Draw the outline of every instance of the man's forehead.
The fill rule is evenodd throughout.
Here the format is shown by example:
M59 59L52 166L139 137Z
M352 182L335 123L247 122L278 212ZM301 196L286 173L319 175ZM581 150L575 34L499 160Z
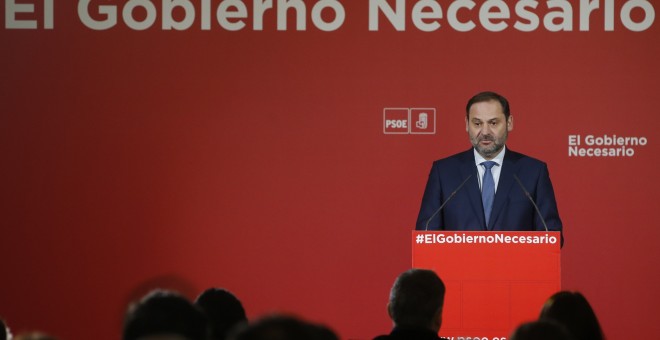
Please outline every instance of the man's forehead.
M486 101L475 103L470 107L469 114L469 119L477 119L486 121L494 119L504 119L505 117L502 106L499 101L495 100Z

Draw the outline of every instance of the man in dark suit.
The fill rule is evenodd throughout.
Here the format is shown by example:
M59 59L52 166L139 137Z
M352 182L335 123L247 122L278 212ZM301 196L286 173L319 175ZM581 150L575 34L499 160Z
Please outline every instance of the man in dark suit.
M542 218L546 221L548 229L554 231L562 231L562 224L559 215L552 185L546 164L541 161L507 149L505 145L509 133L513 128L513 117L510 113L509 102L502 96L493 92L482 92L469 99L466 109L466 129L473 147L469 150L434 162L428 179L416 225L416 230L454 230L477 231L483 230L502 231L545 231ZM517 179L529 193L539 208L540 216L526 196ZM435 215L442 203L446 201L453 191L457 191L454 197Z

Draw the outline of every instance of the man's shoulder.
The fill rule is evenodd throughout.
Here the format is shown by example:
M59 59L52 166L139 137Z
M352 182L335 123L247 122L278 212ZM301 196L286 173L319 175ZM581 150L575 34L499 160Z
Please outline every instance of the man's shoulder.
M504 158L505 162L507 161L521 165L526 167L531 166L538 167L542 167L547 166L545 162L539 159L508 149L507 148Z
M457 153L447 157L439 159L434 161L434 165L439 166L444 166L460 164L467 162L474 161L474 154L472 149Z

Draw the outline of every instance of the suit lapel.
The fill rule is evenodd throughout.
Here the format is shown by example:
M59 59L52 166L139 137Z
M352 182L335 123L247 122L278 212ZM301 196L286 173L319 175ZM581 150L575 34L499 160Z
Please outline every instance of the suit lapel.
M504 209L510 192L515 180L513 176L517 171L517 167L516 162L517 158L515 153L507 149L503 162L503 166L501 170L496 193L494 200L489 223L488 230L493 230L494 225L495 226L500 214ZM507 226L511 228L515 226Z
M481 194L479 187L479 177L474 158L474 152L472 148L467 152L465 152L465 157L463 158L461 171L464 181L468 176L472 175L473 177L466 185L464 189L467 193L470 204L473 211L474 215L478 217L480 225L485 230L486 228L485 223L485 219Z

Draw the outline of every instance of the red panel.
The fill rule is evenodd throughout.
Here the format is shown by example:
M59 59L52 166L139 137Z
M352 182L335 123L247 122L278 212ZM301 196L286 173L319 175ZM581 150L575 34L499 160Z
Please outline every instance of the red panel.
M412 249L413 267L433 269L447 284L446 303L443 312L443 325L440 332L442 336L485 337L505 337L518 325L522 322L535 319L543 303L547 298L560 289L561 283L559 232L420 232L414 231L412 241Z

